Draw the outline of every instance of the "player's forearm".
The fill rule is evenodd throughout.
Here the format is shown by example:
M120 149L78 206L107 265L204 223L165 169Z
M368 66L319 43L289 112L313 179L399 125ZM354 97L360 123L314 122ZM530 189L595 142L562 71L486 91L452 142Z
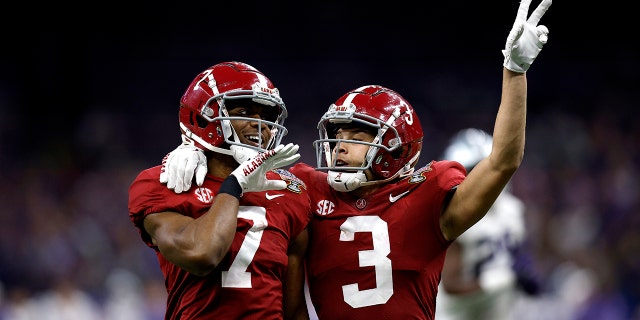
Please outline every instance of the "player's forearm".
M239 199L226 193L219 193L216 197L209 211L199 219L201 223L194 235L194 244L197 246L204 263L210 266L211 270L217 266L227 253L234 239L237 227L237 218L239 206Z
M490 158L492 167L499 171L509 172L513 173L521 164L524 154L527 104L526 102L527 96L527 83L526 74L513 72L503 68L503 79L501 103L496 118L493 135L493 146Z
M227 253L232 243L237 227L237 217L239 202L237 198L228 194L221 193L217 195L208 212L183 227L176 235L170 251L162 252L170 261L187 271L200 276L204 276L214 270Z
M505 43L505 47L502 51L504 57L503 64L503 82L501 103L494 129L493 151L490 157L490 167L500 175L512 173L520 166L524 153L527 87L526 73L529 68L540 52L543 46L547 43L549 30L545 25L539 25L540 20L551 4L552 0L543 0L529 16L529 6L532 0L521 0L516 18Z

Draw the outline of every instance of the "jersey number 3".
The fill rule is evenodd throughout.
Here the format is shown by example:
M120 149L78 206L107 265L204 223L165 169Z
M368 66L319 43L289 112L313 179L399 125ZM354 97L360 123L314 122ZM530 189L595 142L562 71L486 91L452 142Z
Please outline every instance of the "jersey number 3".
M388 256L390 252L390 243L387 223L378 216L354 216L348 218L341 226L340 241L353 241L355 232L368 232L372 233L373 245L373 250L363 250L358 252L359 262L359 267L368 267L373 266L375 270L376 287L371 289L360 290L357 283L348 284L342 287L344 301L354 308L383 304L387 302L393 294L392 263Z

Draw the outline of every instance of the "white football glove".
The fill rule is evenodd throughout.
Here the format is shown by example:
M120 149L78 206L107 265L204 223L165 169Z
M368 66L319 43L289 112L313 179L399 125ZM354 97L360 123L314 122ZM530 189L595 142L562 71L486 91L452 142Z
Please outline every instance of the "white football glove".
M293 163L299 159L301 155L298 153L299 145L290 143L286 145L278 145L275 149L263 152L254 157L247 160L240 164L231 174L235 176L243 191L243 192L252 192L270 190L281 190L287 187L287 182L280 180L270 180L266 178L266 173L273 169L283 167Z
M505 47L502 51L504 58L504 67L512 71L519 73L525 73L538 55L542 48L547 42L549 32L546 26L538 24L540 20L551 4L552 0L543 0L527 20L527 17L531 0L521 0L516 19L507 39Z
M189 190L191 186L194 176L198 186L202 186L207 170L207 160L203 151L188 140L183 139L183 143L164 157L162 163L160 178L160 183L166 183L168 188L177 193Z

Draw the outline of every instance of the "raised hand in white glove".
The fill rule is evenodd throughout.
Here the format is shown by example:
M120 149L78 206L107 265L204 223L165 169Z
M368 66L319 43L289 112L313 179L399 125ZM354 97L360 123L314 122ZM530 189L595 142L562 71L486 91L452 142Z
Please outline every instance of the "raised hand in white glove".
M551 4L552 0L543 0L527 20L527 17L531 0L521 0L516 19L507 39L505 47L502 51L504 58L504 67L512 71L519 73L525 73L536 58L541 50L543 45L547 43L549 31L545 25L538 25L540 20Z
M292 164L300 158L300 154L298 153L299 145L290 143L286 145L278 145L275 149L263 152L254 157L247 160L240 164L231 174L235 177L243 192L253 192L269 190L280 190L286 188L287 182L280 180L271 180L266 177L266 173L271 170Z
M177 193L189 190L195 174L196 185L202 186L207 170L207 160L203 151L188 140L183 139L183 143L164 157L162 163L160 178L160 183L166 183L168 188Z

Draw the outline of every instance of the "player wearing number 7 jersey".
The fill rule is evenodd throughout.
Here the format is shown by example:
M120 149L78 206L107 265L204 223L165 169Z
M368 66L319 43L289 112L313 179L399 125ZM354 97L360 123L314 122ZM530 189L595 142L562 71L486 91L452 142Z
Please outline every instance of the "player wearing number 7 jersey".
M303 258L306 246L306 233L301 233L311 217L306 186L286 170L271 170L294 163L299 157L297 144L279 144L286 131L283 122L287 115L285 105L270 80L253 67L239 62L227 62L210 67L196 77L183 95L180 106L180 123L185 145L208 150L206 154L198 152L192 160L209 168L198 172L202 185L177 194L165 187L160 181L168 178L161 165L142 171L131 184L129 192L129 216L147 245L155 250L168 294L165 320L247 319L308 319L302 287L304 280Z
M296 164L289 170L307 184L314 214L308 228L309 241L306 264L311 298L320 319L334 320L339 319L360 320L383 319L434 319L437 292L446 252L452 242L484 216L520 165L524 156L527 89L526 72L546 42L548 30L537 23L552 2L544 0L527 20L530 0L522 0L515 22L508 36L504 50L502 94L494 126L492 150L468 175L460 163L452 161L434 161L414 171L422 147L423 133L419 118L410 104L398 93L385 87L373 85L360 87L341 96L322 117L318 125L320 138L314 142L318 161L315 169L305 164ZM167 166L170 173L185 167L190 171L195 167L172 161ZM178 148L171 153L181 159L194 152L188 149ZM170 179L167 183L191 181L191 174L185 179Z

